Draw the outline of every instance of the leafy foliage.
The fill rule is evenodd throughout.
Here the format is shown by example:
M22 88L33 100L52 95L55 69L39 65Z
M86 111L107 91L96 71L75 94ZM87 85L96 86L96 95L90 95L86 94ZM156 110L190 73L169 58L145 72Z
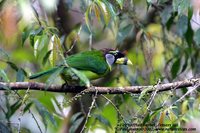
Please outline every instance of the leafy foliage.
M197 46L199 47L200 45L200 38L199 40L200 36L200 29L198 29L194 35L194 41L195 41Z
M6 118L9 119L10 119L10 118L17 110L17 108L18 110L21 105L21 101L19 100L17 101L9 107L8 106L8 110L6 114Z
M42 118L42 120L45 126L46 129L47 127L47 119L49 119L51 123L55 126L56 126L56 122L53 115L39 102L36 100L34 102L36 106L36 108Z
M11 2L4 0L0 2L1 17L0 48L0 82L16 82L31 81L27 78L34 73L50 69L61 64L64 65L44 78L38 79L39 82L45 82L48 86L54 84L64 84L58 75L67 67L70 75L80 79L81 83L87 86L115 86L120 87L134 85L158 85L162 83L169 83L176 80L183 79L190 79L194 77L199 77L200 69L200 28L198 20L199 14L189 0L151 0L114 0L110 1L104 0L57 1L57 3L45 4L45 0L36 3L21 1ZM171 126L165 128L187 128L197 119L198 123L200 118L199 109L200 99L198 90L191 93L187 87L179 90L173 87L170 91L158 93L154 88L147 88L143 90L141 94L133 94L129 93L121 95L98 95L97 100L83 92L74 96L58 93L49 93L48 90L44 92L27 90L25 91L14 91L3 86L4 92L1 93L0 104L0 118L6 123L0 123L0 130L4 132L12 132L17 127L8 124L16 121L22 126L17 129L27 129L31 132L53 132L64 131L75 132L80 129L84 122L89 109L92 109L87 122L84 127L85 131L91 132L101 130L108 132L120 132L123 128L131 131L133 123L146 125L153 124L152 130L158 125L167 124ZM113 67L113 71L104 78L97 81L89 81L83 73L73 67L69 67L65 60L70 55L92 49L100 49L105 47L109 48L118 49L125 52L134 65L131 67L121 66ZM29 123L31 119L35 129L22 124L22 120ZM87 105L94 101L93 108ZM147 129L148 127L139 126L139 128ZM200 127L191 127L197 129Z
M83 121L84 121L84 117L83 117L81 112L77 112L79 113L74 114L71 118L70 122L72 126L70 127L69 131L70 133L74 133L78 128Z

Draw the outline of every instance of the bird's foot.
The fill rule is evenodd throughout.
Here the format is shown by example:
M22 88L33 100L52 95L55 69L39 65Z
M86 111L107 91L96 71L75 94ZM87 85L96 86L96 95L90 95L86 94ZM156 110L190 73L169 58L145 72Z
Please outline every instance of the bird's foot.
M62 83L62 87L64 91L67 90L73 86L69 85L66 81L63 85Z

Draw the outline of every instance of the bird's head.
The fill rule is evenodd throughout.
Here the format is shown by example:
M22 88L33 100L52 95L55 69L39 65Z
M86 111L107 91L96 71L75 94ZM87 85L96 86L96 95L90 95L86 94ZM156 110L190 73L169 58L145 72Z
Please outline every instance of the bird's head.
M109 49L105 49L103 50L107 63L108 63L110 67L111 66L114 64L128 65L132 65L132 62L126 57L124 53L117 50Z

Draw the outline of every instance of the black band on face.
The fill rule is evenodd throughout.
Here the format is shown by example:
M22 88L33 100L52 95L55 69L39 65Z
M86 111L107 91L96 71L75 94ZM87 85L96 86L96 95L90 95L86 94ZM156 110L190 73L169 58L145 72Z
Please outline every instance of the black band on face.
M124 58L124 60L123 64L126 65L127 65L128 59L129 58Z
M120 58L124 57L126 56L122 53L118 51L115 56L117 59Z
M108 55L110 54L114 56L114 61L111 63L110 63L111 61L112 60L108 60L108 57L110 58L110 56L108 56L106 57L107 61L109 61L109 64L113 64L114 63L115 63L117 59L122 58L126 57L125 56L125 54L119 51L107 49L105 50L104 51L105 57L108 53ZM127 64L128 59L124 59L126 60L122 63Z
M126 57L125 56L125 55L119 51L118 51L114 54L115 58L115 61L120 58Z

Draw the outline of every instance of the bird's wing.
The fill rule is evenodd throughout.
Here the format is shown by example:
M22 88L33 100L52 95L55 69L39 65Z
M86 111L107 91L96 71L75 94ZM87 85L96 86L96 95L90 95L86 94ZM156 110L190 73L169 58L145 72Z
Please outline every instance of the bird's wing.
M70 66L79 70L85 70L89 71L102 75L106 74L109 70L109 67L107 63L103 53L102 51L94 50L92 51L88 51L80 53L70 56L66 59L67 64Z

